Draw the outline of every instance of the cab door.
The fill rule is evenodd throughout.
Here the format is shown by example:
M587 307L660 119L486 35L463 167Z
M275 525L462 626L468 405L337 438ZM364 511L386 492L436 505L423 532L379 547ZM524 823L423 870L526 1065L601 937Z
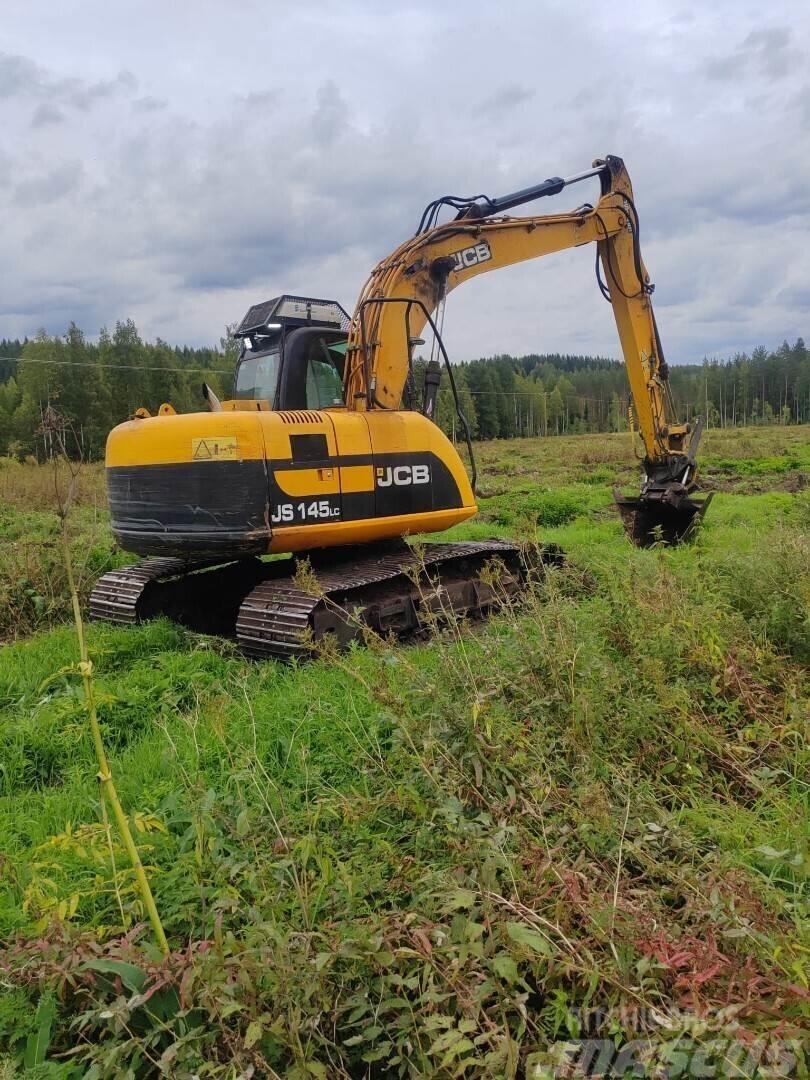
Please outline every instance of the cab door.
M334 426L338 451L341 501L341 521L348 522L371 520L375 515L374 473L371 440L365 413L337 410L330 413Z
M339 521L341 517L340 484L334 426L329 413L315 410L297 410L260 414L265 434L269 521L274 536L284 528L307 528Z

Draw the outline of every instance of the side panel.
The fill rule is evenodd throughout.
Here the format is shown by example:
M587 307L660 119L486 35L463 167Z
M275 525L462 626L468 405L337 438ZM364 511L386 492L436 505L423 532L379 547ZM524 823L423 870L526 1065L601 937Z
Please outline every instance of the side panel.
M477 510L463 466L454 448L436 426L417 413L281 412L234 411L166 416L132 421L115 428L108 439L107 474L113 532L124 549L142 555L170 555L194 560L229 559L268 552L296 551L400 537L409 533L441 531L471 516Z
M344 521L359 521L372 519L375 514L374 473L371 440L369 429L365 414L357 412L341 411L332 414L335 428L340 459L340 476L343 516Z
M409 412L389 412L373 410L365 414L370 430L374 459L376 516L383 517L460 509L466 505L475 508L468 480L455 450L440 430L420 414Z
M417 413L372 411L360 414L334 411L331 415L339 454L339 478L342 500L342 517L326 523L315 518L274 525L273 551L297 551L343 544L364 543L416 533L441 531L471 516L477 509L464 467L452 444L435 425Z

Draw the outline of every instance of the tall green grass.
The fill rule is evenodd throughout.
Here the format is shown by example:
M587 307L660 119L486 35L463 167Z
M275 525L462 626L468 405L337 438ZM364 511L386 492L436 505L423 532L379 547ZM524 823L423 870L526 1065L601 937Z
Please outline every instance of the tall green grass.
M482 499L482 518L455 529L455 536L519 535L560 543L570 555L526 600L486 624L452 625L428 643L403 648L383 641L298 666L246 663L227 642L195 637L164 621L124 630L94 625L89 632L102 722L123 801L132 809L173 953L165 963L151 950L127 862L103 826L77 685L62 669L76 661L72 635L61 627L7 646L0 657L0 985L0 1048L21 1063L52 1010L43 1065L54 1076L131 1075L342 1077L519 1076L571 1036L660 1037L662 1016L674 1035L703 1015L705 1041L720 1027L735 1038L799 1038L808 1010L808 722L809 560L807 496L781 491L749 496L720 492L694 545L643 551L628 546L604 488L580 476L536 492L515 474L513 498L494 493ZM546 450L487 446L486 455ZM604 1028L582 1018L607 1009Z
M712 584L713 561L702 554L698 589L681 556L652 552L621 576L617 561L597 566L595 583L574 569L554 576L528 607L426 647L371 649L297 668L250 667L161 623L127 632L100 629L92 635L106 736L116 755L123 797L137 809L160 909L174 942L208 941L216 953L176 957L169 970L194 987L197 1016L166 999L168 1029L137 1002L125 1008L136 1035L124 1042L93 1001L110 1000L91 941L114 938L142 917L128 873L114 872L87 777L92 751L80 738L74 696L66 679L39 685L54 660L69 659L68 636L52 635L34 664L24 645L11 647L12 719L4 733L4 838L12 864L1 907L6 935L17 929L38 944L13 949L6 963L26 979L18 994L59 983L57 956L84 967L78 990L65 987L67 1013L84 1008L85 1061L177 1047L188 1070L219 1059L264 1061L283 1070L337 1060L349 1076L371 1055L394 1066L403 1053L420 1075L450 1074L460 1062L447 1049L463 1045L467 1074L494 1075L552 1039L548 1002L563 1002L562 1018L591 999L615 1005L641 1000L662 1011L690 1000L689 989L715 1005L755 979L759 995L746 1022L767 1030L772 995L780 995L783 1021L800 1022L802 965L807 755L802 742L806 687L801 666L784 661L762 629L743 618ZM722 942L722 966L710 979L697 952L685 967L654 960L703 935L708 919ZM115 945L109 962L134 962L133 952ZM68 1027L57 1028L56 1047L72 1044ZM65 903L61 928L44 929ZM240 1031L239 1048L228 1047L227 1031ZM310 1028L305 1046L296 1039L302 1022ZM237 968L250 978L227 988ZM530 1000L535 1014L528 1025L522 1011Z

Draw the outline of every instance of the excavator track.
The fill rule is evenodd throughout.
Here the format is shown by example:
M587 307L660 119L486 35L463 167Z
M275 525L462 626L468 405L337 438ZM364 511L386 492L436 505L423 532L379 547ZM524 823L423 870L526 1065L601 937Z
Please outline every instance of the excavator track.
M561 563L563 554L554 546L528 555L520 546L501 540L424 545L418 549L403 543L379 545L376 549L342 549L310 553L312 562L295 559L267 562L249 558L228 563L189 563L177 558L150 558L101 576L88 603L90 618L127 626L163 615L195 631L234 637L244 653L250 657L289 660L311 655L325 639L332 638L340 648L361 637L366 629L405 638L457 615L477 617L522 594L531 575L548 563Z
M107 573L98 580L91 594L88 611L91 618L121 625L132 625L163 615L197 632L233 636L235 622L242 599L278 564L266 564L255 558L248 558L223 564L219 560L191 563L178 558L158 557L145 560Z
M308 580L302 583L290 578L261 582L242 603L236 623L237 639L243 652L250 657L288 660L309 655L330 635L340 648L363 636L364 628L401 637L417 633L435 621L458 615L479 616L522 592L533 565L517 545L501 541L431 544L418 551L405 545L394 551L313 568ZM550 548L536 562L561 561L560 552ZM488 574L486 567L497 559L502 566Z
M122 625L130 625L140 621L138 607L139 602L150 583L171 578L184 572L186 564L179 558L147 558L138 563L108 572L99 579L92 592L88 609L90 618Z

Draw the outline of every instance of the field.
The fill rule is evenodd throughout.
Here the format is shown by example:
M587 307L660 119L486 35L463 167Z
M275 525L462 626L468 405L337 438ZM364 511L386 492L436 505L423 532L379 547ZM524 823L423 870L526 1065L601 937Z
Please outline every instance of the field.
M628 434L480 444L480 515L448 537L512 536L561 544L569 558L521 604L486 624L450 626L431 642L403 647L385 641L293 667L246 663L227 642L192 635L164 621L123 631L93 624L88 631L102 726L120 794L131 816L173 952L163 960L151 941L123 848L102 814L57 536L53 469L0 460L0 882L0 1077L532 1077L549 1075L563 1050L587 1038L585 1054L624 1046L650 1075L658 1062L675 1062L673 1075L808 1073L802 1039L810 1012L808 665L810 661L810 427L776 427L705 434L701 457L705 489L717 492L701 533L689 547L641 551L628 545L610 501L614 483L632 491L639 475ZM101 467L87 466L70 520L74 561L83 597L99 572L128 558L114 550L107 525Z

